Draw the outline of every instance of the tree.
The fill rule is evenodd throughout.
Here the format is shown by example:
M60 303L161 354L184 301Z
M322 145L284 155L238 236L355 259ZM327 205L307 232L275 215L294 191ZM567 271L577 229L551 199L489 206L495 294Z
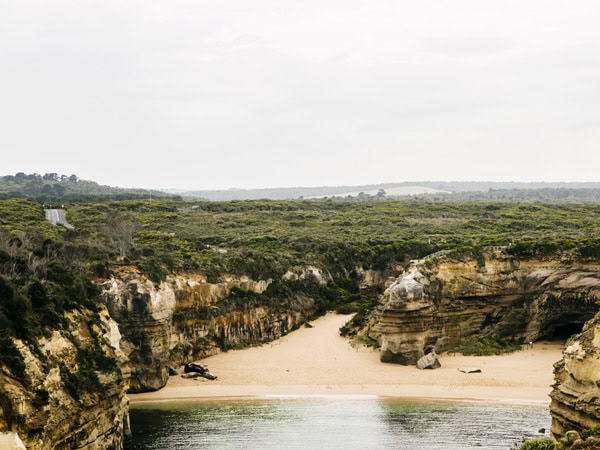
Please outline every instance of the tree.
M104 233L107 237L110 243L118 249L120 258L122 260L126 257L127 251L133 247L133 237L137 229L137 225L131 216L118 211L112 211L108 213L106 222L103 228Z
M43 180L48 181L59 181L59 175L56 173L47 173L42 176Z

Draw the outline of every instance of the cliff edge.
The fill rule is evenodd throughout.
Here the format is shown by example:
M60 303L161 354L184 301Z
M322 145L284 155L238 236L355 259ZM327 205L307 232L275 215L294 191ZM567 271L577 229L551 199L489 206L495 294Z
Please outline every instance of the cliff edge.
M552 426L551 431L554 438L561 438L570 430L580 432L600 423L600 313L586 323L582 332L572 337L567 341L563 354L563 359L555 364L555 382L551 395L551 404Z
M106 308L100 306L97 312L82 308L65 313L65 328L49 331L34 342L30 340L28 344L16 338L5 338L11 340L3 343L3 349L14 353L14 361L23 361L10 367L3 366L0 371L0 427L5 439L16 440L20 439L28 450L73 449L92 449L97 450L122 448L124 436L129 431L128 418L129 403L126 393L128 388L129 370L124 356L119 347L120 335L116 324L110 317Z
M510 256L500 249L488 251L475 256L457 256L450 253L443 253L413 262L381 296L380 303L372 315L366 331L370 337L379 343L381 350L381 361L405 364L415 364L428 348L443 352L457 345L464 339L477 334L484 334L521 343L544 339L564 339L581 330L584 323L598 313L600 294L600 266L597 261L572 260L567 258L541 259L521 259Z

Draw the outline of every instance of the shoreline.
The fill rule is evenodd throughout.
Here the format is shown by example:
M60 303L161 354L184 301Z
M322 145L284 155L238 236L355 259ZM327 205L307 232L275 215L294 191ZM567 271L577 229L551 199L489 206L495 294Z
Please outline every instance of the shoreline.
M306 393L287 394L277 393L273 394L221 393L213 395L209 394L180 396L176 394L167 393L164 395L148 397L143 394L130 394L130 405L134 407L147 404L186 403L201 402L236 401L271 400L321 399L334 399L366 400L379 399L383 400L390 399L404 400L412 402L421 401L444 402L485 403L520 405L549 405L550 399L545 400L528 398L513 398L506 396L478 397L446 396L431 395L427 396L415 396L411 394L404 395L398 394L332 394Z
M502 388L497 390L490 390L484 395L480 395L479 388L470 389L452 394L447 393L447 386L441 385L436 386L426 385L403 385L401 389L394 388L390 389L386 386L370 386L366 390L361 387L345 385L337 387L337 391L332 391L329 387L317 386L291 386L263 387L257 391L248 389L248 386L230 386L213 390L202 387L200 393L197 386L193 386L191 390L187 387L182 390L175 388L164 388L159 391L129 395L131 405L154 403L209 401L252 400L263 400L308 399L312 398L327 399L403 399L413 401L419 400L498 403L521 404L550 404L549 389L544 389L533 394L516 395L513 389ZM414 390L427 390L427 394L416 395Z
M158 391L129 395L130 403L134 405L153 402L304 398L396 398L400 399L481 402L524 404L549 404L551 387L554 381L552 365L562 357L563 342L537 342L530 348L506 355L480 357L438 354L442 367L434 370L420 370L415 367L379 362L379 351L364 347L352 347L348 340L339 336L338 330L351 316L330 313L310 323L312 327L303 327L271 343L256 347L220 353L202 360L219 379L212 380L202 378L184 379L179 375L170 377L166 386ZM481 368L481 373L462 373L459 368Z

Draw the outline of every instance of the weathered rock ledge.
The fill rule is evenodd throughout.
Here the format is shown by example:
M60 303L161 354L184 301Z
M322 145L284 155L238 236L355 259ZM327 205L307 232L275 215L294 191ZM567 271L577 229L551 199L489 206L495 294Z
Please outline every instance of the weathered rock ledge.
M260 295L266 290L271 280L252 281L246 277L224 276L221 283L208 283L202 274L170 275L166 281L156 284L133 269L120 273L103 285L103 298L112 316L118 323L123 338L121 347L128 358L131 369L130 392L140 392L157 390L163 387L168 379L168 367L180 365L218 352L220 347L232 347L255 344L276 339L300 324L313 312L313 300L299 297L292 300L282 300L276 311L247 301L240 309L234 307L224 312L218 312L215 304L232 295L232 290Z
M140 392L158 390L167 383L169 366L178 366L217 353L223 348L232 348L271 342L304 323L316 311L314 299L301 292L291 292L274 298L263 295L273 280L253 280L245 276L221 275L219 283L209 283L204 275L197 273L170 274L165 281L157 284L148 279L134 267L123 267L112 278L102 284L102 297L112 316L117 322L122 336L121 347L129 360L131 369L130 392ZM282 278L286 280L300 280L311 277L321 284L328 284L328 277L315 267L292 267ZM377 283L382 283L386 281L383 275L374 271L357 270L362 289L370 289Z
M598 312L600 295L600 263L596 261L579 261L567 259L518 259L497 250L484 253L482 258L455 258L442 254L412 262L408 269L382 294L379 306L372 316L367 328L368 335L380 344L382 361L414 365L428 347L440 353L456 345L465 338L477 334L486 334L523 343L540 339L565 338L581 330L584 323Z
M70 312L67 318L68 328L37 340L37 349L25 345L19 340L13 340L24 360L29 386L0 370L0 429L3 433L3 442L16 441L20 438L28 450L73 449L99 450L122 448L124 437L129 430L129 401L126 393L128 389L129 371L125 357L119 347L120 336L115 322L110 318L106 309L101 307L98 314L83 309Z
M585 324L583 331L569 339L563 352L563 359L555 364L555 382L551 395L552 434L556 438L561 438L570 430L580 432L600 423L600 314Z

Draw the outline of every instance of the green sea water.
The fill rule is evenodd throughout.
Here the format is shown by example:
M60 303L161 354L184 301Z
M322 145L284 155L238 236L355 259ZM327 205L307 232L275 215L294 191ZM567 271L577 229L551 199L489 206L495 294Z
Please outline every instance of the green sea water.
M131 412L132 435L126 448L130 450L153 449L395 449L509 449L519 444L523 437L541 437L540 429L548 430L550 425L548 406L544 404L514 405L502 403L433 401L394 399L383 399L367 396L327 397L323 396L269 398L249 400L232 400L150 403L132 405Z

